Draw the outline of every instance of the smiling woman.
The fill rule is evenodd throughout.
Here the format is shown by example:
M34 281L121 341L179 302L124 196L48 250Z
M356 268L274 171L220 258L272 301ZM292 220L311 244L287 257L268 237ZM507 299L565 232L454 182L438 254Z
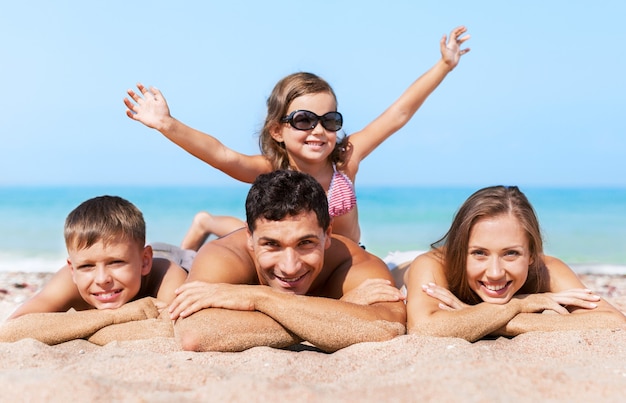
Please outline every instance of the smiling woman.
M539 224L533 208L523 193L516 187L495 186L481 189L468 198L458 211L448 232L441 240L433 244L431 251L416 258L406 274L408 331L414 333L463 338L472 341L488 336L513 336L530 331L538 331L617 327L626 322L624 315L585 287L572 270L560 260L544 255ZM544 312L552 312L560 315L536 315Z

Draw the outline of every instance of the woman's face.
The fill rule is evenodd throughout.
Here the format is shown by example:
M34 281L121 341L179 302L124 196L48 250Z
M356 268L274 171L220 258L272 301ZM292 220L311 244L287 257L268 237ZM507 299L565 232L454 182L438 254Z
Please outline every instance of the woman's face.
M498 215L498 216L481 219L475 223L470 232L466 267L469 286L483 301L496 304L506 304L524 284L528 276L529 266L532 262L527 234L522 227L518 219L509 214Z

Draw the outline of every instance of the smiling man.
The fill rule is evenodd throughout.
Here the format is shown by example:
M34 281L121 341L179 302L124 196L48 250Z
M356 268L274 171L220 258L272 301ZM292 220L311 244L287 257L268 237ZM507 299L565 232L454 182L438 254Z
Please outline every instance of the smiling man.
M325 351L334 351L358 342L387 340L405 333L406 310L402 294L394 285L391 274L384 263L347 238L332 234L326 194L321 186L312 176L296 171L275 171L258 177L251 189L246 200L247 227L203 246L194 260L187 280L177 291L178 295L170 307L171 319L177 319L175 330L183 349L197 351L238 351L257 346L286 347L305 340Z

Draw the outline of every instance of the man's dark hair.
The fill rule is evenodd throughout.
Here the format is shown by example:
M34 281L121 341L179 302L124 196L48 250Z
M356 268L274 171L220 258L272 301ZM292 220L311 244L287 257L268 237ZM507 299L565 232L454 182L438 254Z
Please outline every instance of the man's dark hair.
M257 220L262 219L273 221L279 221L290 216L294 216L311 211L315 213L320 227L325 231L329 228L330 222L327 197L323 188L312 176L298 171L288 170L278 170L265 174L259 175L251 187L246 200L246 217L249 230L254 233Z

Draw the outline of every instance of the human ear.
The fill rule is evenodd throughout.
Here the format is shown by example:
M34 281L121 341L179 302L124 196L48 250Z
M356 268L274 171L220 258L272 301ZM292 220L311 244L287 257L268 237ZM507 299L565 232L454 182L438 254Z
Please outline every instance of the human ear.
M142 254L142 260L141 275L144 276L150 273L151 269L152 269L153 251L151 246L149 245L148 245L144 247Z
M254 249L254 245L252 233L249 228L247 224L246 225L247 243L247 245L248 249L252 252Z
M272 138L279 143L285 142L284 141L284 139L282 131L282 125L275 124L270 128L269 132Z
M70 270L73 283L76 284L75 274L75 270L69 258L67 260L66 258L66 263Z
M331 218L331 222L327 229L325 233L325 242L324 249L328 249L331 245L332 239L332 220Z

